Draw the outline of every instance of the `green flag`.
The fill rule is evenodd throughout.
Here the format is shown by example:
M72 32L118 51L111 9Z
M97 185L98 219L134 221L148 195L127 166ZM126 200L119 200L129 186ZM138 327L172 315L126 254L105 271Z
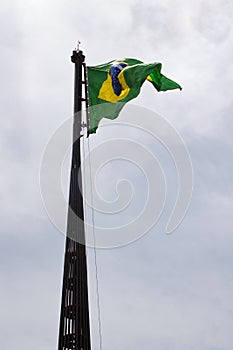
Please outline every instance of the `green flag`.
M153 84L157 91L165 91L175 89L181 89L180 85L161 74L162 63L153 63L147 64L135 59L126 58L126 59L112 61L102 65L87 67L88 79L89 102L90 108L90 133L96 132L99 122L103 118L115 119L119 114L125 103L138 96L142 85L146 80Z

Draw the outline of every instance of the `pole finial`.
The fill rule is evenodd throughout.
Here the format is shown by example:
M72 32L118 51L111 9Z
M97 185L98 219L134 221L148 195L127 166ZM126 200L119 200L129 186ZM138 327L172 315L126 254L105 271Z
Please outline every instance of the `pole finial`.
M79 52L80 51L80 47L81 41L78 40L77 45L77 47L76 51Z

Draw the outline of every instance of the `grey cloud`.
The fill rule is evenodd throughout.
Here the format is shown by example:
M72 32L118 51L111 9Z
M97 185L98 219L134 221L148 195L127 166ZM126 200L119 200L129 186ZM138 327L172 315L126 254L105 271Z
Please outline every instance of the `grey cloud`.
M69 60L74 45L80 38L89 64L97 64L118 57L137 57L145 61L160 60L163 64L164 73L182 83L184 90L180 93L154 94L150 86L143 87L141 96L135 102L149 107L165 116L173 123L186 141L194 164L195 189L190 209L177 231L169 237L161 234L174 194L171 166L164 160L171 193L165 212L156 228L133 245L120 249L97 252L99 273L104 349L110 347L114 349L124 346L129 349L143 347L165 350L175 349L232 350L232 344L232 214L232 88L232 26L229 21L232 11L232 1L216 1L176 2L166 1L155 3L147 0L142 3L120 1L113 9L101 1L82 4L72 0L68 3L64 1L35 3L28 1L2 3L1 26L1 42L2 50L0 60L2 69L1 98L1 215L1 289L0 293L2 313L0 343L3 348L44 349L56 348L59 316L64 238L54 229L42 208L39 190L39 164L43 148L54 129L72 113L73 81L73 68ZM93 349L98 349L95 278L92 250L88 250ZM105 174L109 189L112 184L110 171ZM92 142L102 141L103 134L98 132ZM163 160L166 155L159 151Z

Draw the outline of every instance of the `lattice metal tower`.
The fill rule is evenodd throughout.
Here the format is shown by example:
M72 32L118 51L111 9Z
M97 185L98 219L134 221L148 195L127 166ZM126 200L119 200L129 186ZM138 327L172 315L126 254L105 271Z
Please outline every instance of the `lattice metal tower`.
M60 320L60 325L58 346L58 350L91 350L89 317L88 294L87 271L86 253L84 223L84 216L82 190L81 165L80 142L80 135L82 127L81 113L82 107L82 102L85 101L87 106L87 83L86 74L85 57L79 49L74 51L71 60L75 65L74 111L73 141L69 199L69 204L67 226L67 232L65 252L63 284Z

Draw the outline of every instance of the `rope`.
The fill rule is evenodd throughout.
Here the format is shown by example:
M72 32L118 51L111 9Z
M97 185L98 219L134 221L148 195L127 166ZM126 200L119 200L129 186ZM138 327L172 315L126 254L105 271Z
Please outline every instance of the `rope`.
M100 300L99 284L98 271L97 257L96 244L95 223L94 209L93 192L92 180L91 176L92 172L91 164L90 145L90 141L89 137L87 137L88 153L88 160L90 172L89 175L90 189L91 213L92 229L93 239L94 257L95 271L96 285L97 307L98 321L99 343L100 350L103 350L102 331L101 315ZM86 87L85 91L86 97L86 119L88 119L89 118L88 113L88 91ZM84 179L83 183L86 194L86 172L85 163L84 161L83 169ZM84 158L85 160L86 156L84 141L84 135L83 138L82 142L83 146L83 152ZM86 67L84 67L85 75L85 86L87 86L87 80ZM89 136L89 130L87 130L87 136ZM84 203L85 207L87 207L86 202Z
M90 149L90 145L89 136L87 140L88 148L88 154L90 173L90 183L91 201L91 205L92 221L93 235L94 255L95 268L96 280L96 284L97 304L98 319L99 329L100 349L101 350L102 350L103 346L102 345L102 330L101 317L100 298L99 286L98 271L97 257L96 244L95 224L94 208L93 197L93 190L91 174L92 174Z

